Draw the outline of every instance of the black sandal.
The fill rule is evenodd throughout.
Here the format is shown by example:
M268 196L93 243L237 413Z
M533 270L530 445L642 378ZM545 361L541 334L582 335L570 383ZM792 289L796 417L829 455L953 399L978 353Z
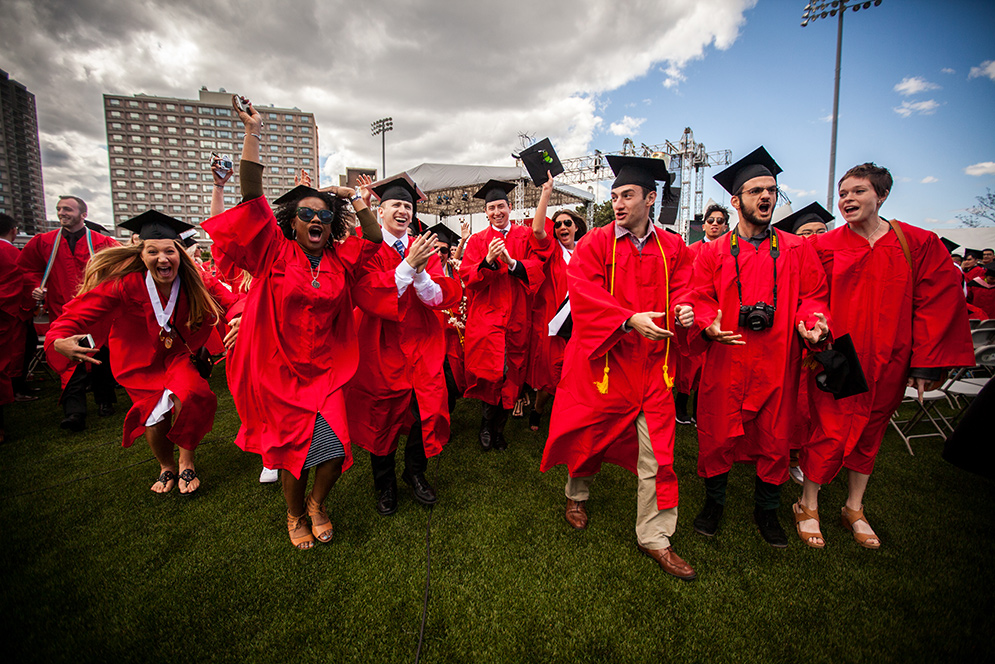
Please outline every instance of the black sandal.
M532 431L539 431L541 424L541 419L542 415L539 411L532 410L529 415L529 426Z
M170 481L176 481L178 478L177 474L170 470L166 470L157 478L157 483L162 483L164 490ZM166 493L165 491L162 493Z
M182 480L187 482L188 486L193 480L197 478L197 475L194 469L188 468L179 474L178 479ZM189 495L196 492L196 488L195 490L186 492L180 492L184 495Z

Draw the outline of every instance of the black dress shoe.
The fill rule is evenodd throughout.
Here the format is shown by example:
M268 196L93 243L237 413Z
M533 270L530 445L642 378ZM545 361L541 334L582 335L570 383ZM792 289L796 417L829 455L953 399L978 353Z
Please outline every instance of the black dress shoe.
M420 503L426 505L431 505L437 502L438 498L434 489L429 483L423 474L410 474L405 471L402 475L402 480L411 487L414 498Z
M79 413L71 413L63 419L60 425L61 428L75 432L81 432L86 428L85 421L85 416Z
M755 508L754 513L754 518L761 535L765 541L773 547L778 548L786 548L788 545L788 540L786 535L777 518L777 509L772 509L764 510L759 508Z
M397 487L396 482L392 482L385 490L380 491L376 505L376 509L378 513L384 516L394 514L397 510Z
M508 445L507 441L504 435L504 430L510 411L500 406L495 406L495 417L493 423L493 448L500 451L507 449Z
M699 514L695 519L693 523L694 530L700 534L710 537L715 535L724 512L724 506L718 503L711 498L707 498L704 506Z
M99 404L98 413L100 417L107 417L113 415L115 412L115 408L113 404L109 403L103 403Z
M492 433L490 432L489 422L483 420L479 434L479 442L483 451L488 451L492 449L493 445Z

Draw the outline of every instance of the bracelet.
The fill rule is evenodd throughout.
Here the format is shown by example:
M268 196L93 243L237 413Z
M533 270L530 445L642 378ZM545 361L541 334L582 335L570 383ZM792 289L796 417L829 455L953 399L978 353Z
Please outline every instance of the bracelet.
M355 202L362 199L362 196L357 192L356 192L349 198L350 202Z
M213 186L216 188L222 189L222 190L224 189L224 185L222 184L214 184Z
M259 134L253 133L247 133L246 136L252 136L256 138L261 141L261 138Z

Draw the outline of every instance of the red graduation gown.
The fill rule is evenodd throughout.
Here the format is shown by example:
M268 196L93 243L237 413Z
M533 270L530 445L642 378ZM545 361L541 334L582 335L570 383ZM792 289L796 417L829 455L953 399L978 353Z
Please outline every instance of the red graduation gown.
M968 301L977 308L983 311L987 319L995 318L995 284L988 284L983 277L978 277L967 283L968 290L967 297Z
M199 375L190 359L190 354L205 344L217 321L206 319L195 332L186 327L190 307L185 291L181 286L174 313L178 335L168 350L159 338L160 327L155 317L145 280L146 270L128 274L119 280L110 279L69 302L63 313L50 327L44 342L49 364L61 372L71 372L73 364L51 346L56 339L88 333L93 336L97 347L107 344L113 359L112 367L115 378L126 390L133 403L125 418L122 445L128 448L145 430L145 423L167 387L183 406L166 435L170 441L185 449L194 449L212 428L217 401L206 380ZM216 279L204 275L204 283L224 312L235 303L235 299Z
M480 267L487 254L488 246L492 240L504 236L492 226L468 238L459 274L469 295L464 347L467 382L466 397L480 399L489 404L512 408L526 379L530 323L528 296L536 293L543 279L543 262L553 247L549 237L542 241L536 240L530 227L512 223L504 242L511 257L521 262L527 273L527 283L509 274L507 265L499 259L496 271Z
M673 308L678 304L690 304L688 282L691 275L691 256L680 237L654 227L666 260L666 267L656 240L650 238L641 253L627 236L615 241L615 223L589 231L579 243L567 270L573 329L565 351L562 379L558 385L551 416L550 431L540 468L544 472L557 464L566 464L572 477L595 475L606 461L636 473L639 448L634 424L640 412L644 413L659 469L656 482L658 509L670 509L678 504L677 477L673 470L675 417L672 393L665 383L664 366L673 378L677 353L677 338L666 341L649 341L635 331L623 333L620 326L635 313L646 311L669 312L655 323L672 330ZM603 379L607 355L610 379L605 395L594 384ZM610 292L613 246L616 260L614 297ZM669 271L669 309L663 277Z
M350 467L352 459L343 388L355 373L359 355L350 289L358 276L357 270L376 253L380 244L352 237L325 250L317 275L320 288L311 287L312 271L307 257L297 243L284 237L264 196L241 204L201 224L236 267L248 270L253 278L245 304L238 340L227 360L229 384L242 424L235 442L243 450L261 455L265 467L284 469L299 477L309 448L317 416L320 412L343 444L346 454L344 468Z
M50 320L54 320L60 316L64 307L76 294L82 282L86 265L90 258L89 248L84 234L76 243L74 252L70 252L68 243L63 237L60 241L55 260L46 285L47 292L46 305ZM51 253L52 248L61 231L57 230L34 236L22 250L18 261L33 289L39 287ZM93 231L91 235L94 252L120 244L113 238Z
M729 472L734 462L756 463L758 477L767 483L780 484L787 480L789 464L789 442L797 400L802 343L796 329L800 321L810 328L817 322L816 311L829 317L828 287L813 246L803 238L779 231L780 255L777 259L777 307L772 328L757 332L738 327L739 298L737 292L735 263L730 250L730 233L702 247L695 262L693 284L698 296L694 334L688 335L692 348L706 348L698 394L697 421L699 447L698 474L705 478ZM741 239L739 258L743 305L752 305L760 301L772 304L774 259L770 255L770 238L756 248ZM714 320L716 303L723 313L721 329L743 334L744 347L706 342L699 333Z
M562 247L552 234L553 229L550 221L546 229L552 240L552 252L543 269L544 278L533 300L531 311L531 334L529 366L527 382L532 388L553 394L560 379L567 340L559 336L549 336L548 325L567 296L567 263L564 259Z
M13 402L15 397L11 380L19 375L23 365L24 337L26 329L25 321L29 319L33 308L33 300L30 295L32 288L17 263L19 251L10 243L0 240L0 347L3 351L0 355L0 405Z
M444 276L442 266L437 256L432 256L426 269L442 290L442 303L430 308L419 299L412 283L399 299L395 279L395 270L403 259L391 244L383 241L378 252L367 264L353 289L359 338L364 341L358 369L347 390L347 411L350 415L350 434L355 444L376 455L383 456L396 450L399 435L410 427L410 403L413 396L417 400L426 456L435 456L449 439L450 425L447 389L443 366L446 352L444 326L436 311L457 306L462 296L462 287L456 279Z
M818 483L830 482L842 466L869 475L890 418L902 400L910 368L973 366L975 361L960 274L937 236L930 232L898 221L908 241L914 270L910 269L895 233L891 230L872 247L846 225L817 237L814 243L829 280L834 335L850 334L868 384L869 392L838 400L811 385L813 437L803 449L800 459L804 473Z
M676 388L679 393L688 394L697 388L704 359L704 353L689 353L685 347L677 356ZM699 252L706 243L702 240L687 246L693 260L697 258Z

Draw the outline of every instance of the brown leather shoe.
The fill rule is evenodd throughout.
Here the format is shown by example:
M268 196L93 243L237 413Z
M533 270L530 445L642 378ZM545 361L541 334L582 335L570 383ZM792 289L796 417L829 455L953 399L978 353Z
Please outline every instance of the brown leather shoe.
M575 529L586 529L588 525L588 517L585 508L585 501L575 501L568 498L564 515L567 522Z
M696 573L690 565L689 565L675 553L672 547L654 550L646 548L641 545L637 545L640 551L656 561L664 571L684 581L693 581L696 577Z

